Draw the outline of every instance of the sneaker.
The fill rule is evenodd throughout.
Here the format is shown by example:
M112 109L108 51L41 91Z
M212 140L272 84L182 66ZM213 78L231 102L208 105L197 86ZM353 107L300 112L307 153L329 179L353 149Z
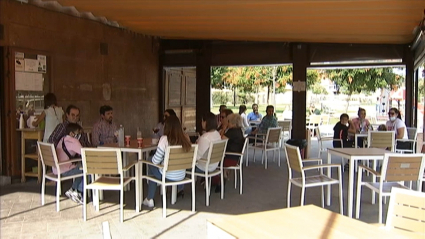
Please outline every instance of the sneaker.
M72 194L74 193L74 189L72 188L69 189L69 190L65 192L66 197L70 198L71 200L72 198Z
M79 204L83 204L82 194L77 191L74 191L71 195L71 200Z
M153 208L151 207L154 207L154 203L153 199L148 200L146 197L143 202L143 205Z

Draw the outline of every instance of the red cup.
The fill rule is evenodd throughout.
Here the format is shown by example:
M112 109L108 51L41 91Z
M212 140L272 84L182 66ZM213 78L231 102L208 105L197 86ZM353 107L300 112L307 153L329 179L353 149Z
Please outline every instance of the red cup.
M143 138L137 138L138 148L141 148L143 143Z
M130 142L131 136L130 135L126 135L125 138L126 146L130 146Z

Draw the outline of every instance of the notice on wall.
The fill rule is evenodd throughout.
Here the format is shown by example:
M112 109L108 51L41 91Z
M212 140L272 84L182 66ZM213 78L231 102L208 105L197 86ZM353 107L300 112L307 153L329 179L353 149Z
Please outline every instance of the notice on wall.
M25 64L24 68L26 72L38 72L38 60L34 59L24 59L25 63Z
M24 71L25 69L24 53L19 52L15 52L15 71Z
M40 73L20 72L15 72L15 90L30 91L43 91L44 80L42 74Z
M38 72L45 73L46 71L46 56L44 55L37 55L38 65Z
M293 84L293 88L292 90L297 92L306 91L306 82L304 81L294 81Z

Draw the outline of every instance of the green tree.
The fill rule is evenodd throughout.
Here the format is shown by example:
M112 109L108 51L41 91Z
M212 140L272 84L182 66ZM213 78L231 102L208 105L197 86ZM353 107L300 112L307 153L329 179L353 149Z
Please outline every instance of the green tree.
M327 77L336 83L342 93L348 94L347 103L347 111L352 93L370 92L373 92L379 89L387 88L394 89L398 88L404 81L403 77L394 73L392 68L363 68L359 69L336 69L326 70L325 73Z

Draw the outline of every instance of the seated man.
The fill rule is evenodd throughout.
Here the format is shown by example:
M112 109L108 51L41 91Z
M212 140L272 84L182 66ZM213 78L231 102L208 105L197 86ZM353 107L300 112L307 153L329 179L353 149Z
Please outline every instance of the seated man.
M65 162L75 158L80 158L81 150L82 146L79 140L81 136L82 128L81 126L75 123L69 123L66 128L67 135L60 139L56 148L57 157L59 162ZM79 177L80 178L75 178L72 187L64 194L73 201L77 203L82 204L83 178ZM80 168L82 163L77 164L69 163L67 164L60 165L60 172L62 177L74 175L84 173ZM56 176L58 174L58 170L54 167L52 167L52 171Z
M252 107L253 111L248 114L247 116L247 120L251 126L255 126L262 120L262 116L258 111L258 104L253 104Z
M333 139L339 139L342 140L343 144L343 148L349 148L353 147L353 141L349 140L348 137L348 132L351 122L349 121L349 117L346 113L342 113L340 117L340 121L334 126L333 131L334 129L334 134ZM333 147L336 148L341 148L341 143L340 141L334 140L333 143Z
M113 110L111 106L105 105L100 107L100 119L94 124L92 132L92 143L94 147L101 145L118 142L117 137L115 134L116 130L117 132L117 127L115 123L113 123Z
M272 105L268 105L266 108L266 116L263 117L260 124L259 124L258 128L252 131L252 134L262 133L263 134L267 133L267 130L270 128L274 127L278 127L277 119L274 114L274 106Z

